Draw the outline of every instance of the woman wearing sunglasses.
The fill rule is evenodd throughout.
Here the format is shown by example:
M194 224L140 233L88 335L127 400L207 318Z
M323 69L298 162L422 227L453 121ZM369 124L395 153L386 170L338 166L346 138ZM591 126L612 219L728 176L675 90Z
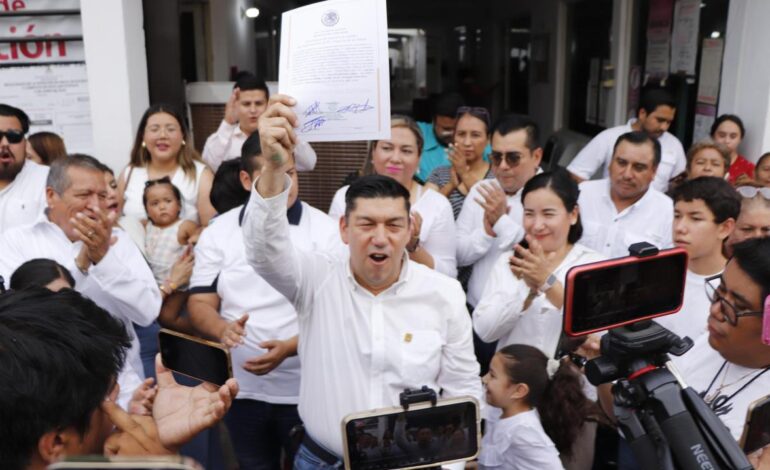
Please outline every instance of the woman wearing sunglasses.
M465 198L470 188L480 180L493 177L490 163L484 160L485 151L489 143L489 132L491 124L489 112L485 108L477 107L459 107L457 114L457 123L454 136L454 143L450 144L447 150L450 165L441 166L434 169L428 179L426 187L439 192L449 199L452 206L454 218L458 216Z
M751 186L740 186L736 189L742 198L740 214L737 219L735 228L726 242L725 251L728 256L732 254L732 246L745 240L752 238L765 237L770 236L770 188L759 188Z

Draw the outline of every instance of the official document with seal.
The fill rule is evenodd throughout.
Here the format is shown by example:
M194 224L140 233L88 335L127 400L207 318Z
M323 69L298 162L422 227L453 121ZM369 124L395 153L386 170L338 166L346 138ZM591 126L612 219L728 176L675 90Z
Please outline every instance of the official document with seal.
M390 96L386 0L330 0L313 4L283 13L282 20L279 75L279 92L294 97L298 103L294 109L299 119L298 135L305 141L348 141L390 138Z

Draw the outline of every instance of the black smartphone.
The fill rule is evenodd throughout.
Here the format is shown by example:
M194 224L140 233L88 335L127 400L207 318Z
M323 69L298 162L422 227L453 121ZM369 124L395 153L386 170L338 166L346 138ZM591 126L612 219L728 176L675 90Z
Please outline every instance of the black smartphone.
M642 257L631 256L572 267L566 277L564 311L564 333L573 337L597 332L676 312L681 309L687 268L687 255L684 249L661 250L657 255Z
M748 455L770 444L770 395L755 401L751 404L747 413L746 422L740 442L744 452Z
M162 361L165 367L174 371L192 378L222 386L228 379L233 377L230 352L224 345L166 329L161 329L159 333L159 343Z
M408 469L440 466L446 463L474 459L479 451L481 431L478 402L471 397L439 400L434 407L429 403L422 403L410 406L407 412L402 407L387 408L345 416L342 425L345 469L354 470Z

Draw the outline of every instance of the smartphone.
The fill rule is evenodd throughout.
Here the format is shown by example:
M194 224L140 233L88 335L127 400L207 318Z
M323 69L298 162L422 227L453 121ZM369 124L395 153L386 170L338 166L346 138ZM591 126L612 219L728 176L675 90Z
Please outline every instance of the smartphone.
M770 346L770 296L765 297L764 308L762 338L763 343Z
M572 267L566 275L563 326L564 333L572 337L586 335L656 317L675 313L681 309L687 269L687 255L684 249L661 250L657 255L641 257L631 256Z
M162 363L167 368L189 377L222 386L228 379L233 377L230 351L222 344L209 341L166 329L161 329L159 333L159 341Z
M82 456L68 457L64 460L52 464L47 467L48 470L95 470L99 469L112 470L118 469L125 470L203 470L202 466L190 458L181 456L133 457L107 457L100 455L94 455L92 456Z
M752 453L770 444L770 395L755 401L751 404L747 413L746 421L740 443L742 448L747 455Z
M350 470L410 469L439 466L447 463L475 459L479 452L481 435L481 422L478 402L470 396L437 401L434 407L428 402L411 405L407 412L401 407L386 408L348 415L343 420L342 426L345 469Z

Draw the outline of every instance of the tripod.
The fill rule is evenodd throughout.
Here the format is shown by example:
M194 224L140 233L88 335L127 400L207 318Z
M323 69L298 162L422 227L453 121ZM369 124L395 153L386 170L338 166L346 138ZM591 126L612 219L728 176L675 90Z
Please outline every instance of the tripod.
M658 470L752 469L751 465L727 429L693 389L681 385L669 363L668 353L680 356L692 347L692 339L679 337L654 322L648 320L611 330L601 340L601 356L588 362L586 366L586 377L595 386L616 380L612 388L615 414L620 428L643 469Z

